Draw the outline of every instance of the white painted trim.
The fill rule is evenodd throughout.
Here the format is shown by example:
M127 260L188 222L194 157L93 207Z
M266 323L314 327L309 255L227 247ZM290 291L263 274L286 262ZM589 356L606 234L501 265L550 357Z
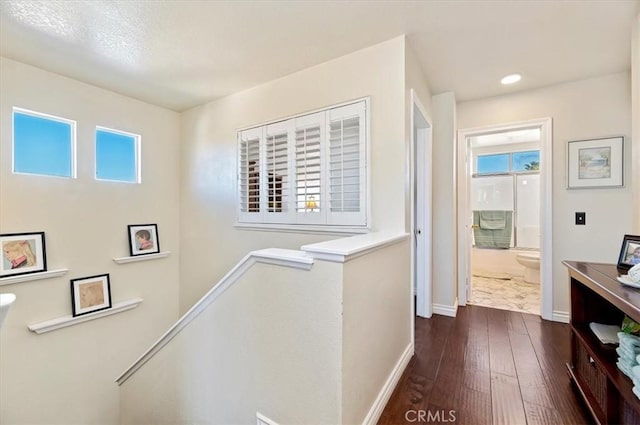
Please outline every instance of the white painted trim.
M541 167L540 171L541 181L540 213L541 229L541 317L546 320L553 320L553 289L552 234L553 168L553 145L552 118L543 118L492 126L488 126L459 130L458 135L458 231L458 261L466 261L467 273L458 273L458 297L461 305L466 305L467 300L466 285L465 279L470 279L470 268L468 264L471 246L470 235L470 223L465 223L464 218L470 218L470 202L467 188L469 179L464 170L465 156L469 150L467 138L475 135L497 133L512 130L531 128L541 128L540 146L541 150Z
M438 304L434 303L433 306L433 313L450 317L456 317L457 313L458 305L458 301L456 298L454 305L451 306L442 304Z
M430 118L415 91L411 88L410 112L410 121L411 141L409 149L410 153L410 170L411 175L409 193L411 207L410 212L411 234L416 242L411 244L411 282L414 287L412 292L416 297L415 312L412 311L412 330L416 314L421 317L429 318L433 315L432 298L432 194L432 183L433 177L430 173L432 169L432 123ZM419 110L427 125L423 130L426 131L426 145L419 149L418 142L415 138L414 130L415 126L414 107ZM417 206L416 193L418 198L423 200L422 217L417 217L416 210ZM419 227L422 233L420 240L416 234L416 222L422 218L422 222ZM418 150L427 158L426 162L417 162ZM425 255L418 257L418 243L422 243ZM418 188L424 184L423 193ZM412 297L410 305L415 305ZM419 268L423 273L418 273ZM419 175L422 170L422 177Z
M552 314L552 320L556 322L566 323L570 323L570 315L568 312L560 311L556 311L554 310Z
M270 419L258 412L256 413L257 425L278 425L276 422Z
M381 389L363 422L366 425L377 423L383 411L409 362L414 354L414 344L410 343L406 348L388 377L387 380Z
M312 244L302 246L301 250L306 252L310 256L315 259L344 263L358 257L397 243L404 241L409 237L408 233L370 233L368 234L355 236Z
M136 298L113 305L111 308L80 316L75 317L71 316L65 316L47 321L34 324L28 326L29 330L38 334L49 332L81 323L111 315L126 311L137 307L144 300L140 298Z
M215 285L188 311L144 353L114 381L120 386L128 379L197 317L211 304L218 298L233 284L237 281L257 262L304 269L311 269L314 259L299 251L273 248L250 252Z
M30 281L46 279L62 276L68 272L68 269L58 269L56 270L47 271L41 272L31 273L23 275L11 276L0 278L0 286Z
M360 234L367 233L371 230L367 227L359 226L314 225L292 224L280 224L237 222L233 226L239 230L256 231L260 231L296 233L331 235L336 235L343 236L346 234Z
M152 254L141 255L135 256L129 256L125 257L113 258L113 261L119 264L123 264L148 260L151 260L168 257L171 252L170 251L161 252Z

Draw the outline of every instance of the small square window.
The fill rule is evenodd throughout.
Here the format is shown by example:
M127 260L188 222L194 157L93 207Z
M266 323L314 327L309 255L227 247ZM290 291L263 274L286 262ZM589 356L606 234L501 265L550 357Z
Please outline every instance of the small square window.
M97 127L96 132L96 179L124 182L136 183L140 182L139 152L140 136L120 131Z
M75 177L74 147L75 143L76 125L74 121L16 108L13 108L13 172L18 173L66 177Z

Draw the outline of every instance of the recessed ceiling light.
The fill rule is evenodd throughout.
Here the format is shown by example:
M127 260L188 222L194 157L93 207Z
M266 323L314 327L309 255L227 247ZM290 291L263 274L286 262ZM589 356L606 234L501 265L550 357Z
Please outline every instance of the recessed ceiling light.
M522 76L520 74L514 73L516 74L511 74L506 76L501 79L501 83L504 85L507 85L515 83L521 80Z

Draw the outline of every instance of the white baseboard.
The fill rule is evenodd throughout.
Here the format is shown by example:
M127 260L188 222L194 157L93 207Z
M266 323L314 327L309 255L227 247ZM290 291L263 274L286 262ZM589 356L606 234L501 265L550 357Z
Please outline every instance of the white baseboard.
M557 322L566 323L570 323L570 315L568 312L558 311L553 311L552 316L552 320Z
M410 343L401 356L375 400L363 422L363 425L372 425L377 423L398 382L414 353L414 347L413 343Z
M452 317L456 317L457 313L458 305L458 301L457 298L453 306L438 304L435 303L432 305L433 309L433 313L436 314Z

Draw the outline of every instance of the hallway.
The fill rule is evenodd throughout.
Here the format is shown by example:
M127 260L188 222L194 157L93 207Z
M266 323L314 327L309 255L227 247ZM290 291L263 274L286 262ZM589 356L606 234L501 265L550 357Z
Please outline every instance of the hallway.
M416 318L415 355L409 363L380 419L378 424L433 423L453 423L469 425L490 424L516 425L521 424L590 424L591 418L572 388L565 367L570 355L569 325L540 320L539 316L476 306L460 307L456 318L435 315L430 319Z

